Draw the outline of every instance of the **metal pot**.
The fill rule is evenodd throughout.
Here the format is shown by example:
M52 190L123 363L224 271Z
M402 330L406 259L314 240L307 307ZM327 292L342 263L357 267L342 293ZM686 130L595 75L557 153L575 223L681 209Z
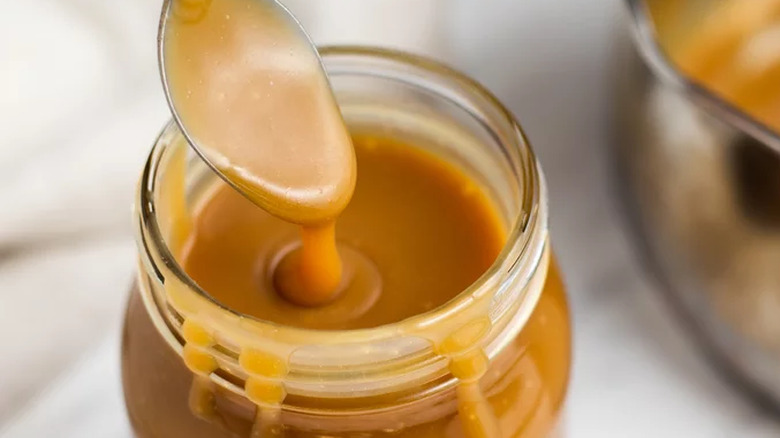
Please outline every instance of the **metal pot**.
M630 32L635 38L624 38L616 71L616 131L615 153L624 200L647 261L664 284L686 320L718 363L763 400L780 408L780 137L768 128L690 80L673 65L660 47L649 9L661 0L627 0ZM697 8L713 7L718 0L691 0Z

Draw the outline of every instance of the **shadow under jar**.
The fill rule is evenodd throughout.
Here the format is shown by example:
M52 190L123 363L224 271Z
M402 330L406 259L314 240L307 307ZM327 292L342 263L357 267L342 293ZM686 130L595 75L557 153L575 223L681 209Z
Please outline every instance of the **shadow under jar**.
M555 435L568 381L570 362L570 323L564 290L551 255L548 235L546 190L538 164L514 119L491 94L469 79L436 63L394 52L353 48L330 48L321 53L346 123L351 130L382 132L433 154L460 169L493 200L508 232L506 244L491 267L478 280L444 305L399 322L358 330L311 330L279 325L237 313L218 302L196 284L180 266L182 250L191 228L195 206L218 180L200 160L193 156L174 123L168 125L158 139L140 179L135 216L139 255L139 275L130 295L123 337L122 370L126 407L136 435L140 437L186 436L195 438L240 436L343 437L395 436L400 437L543 437Z

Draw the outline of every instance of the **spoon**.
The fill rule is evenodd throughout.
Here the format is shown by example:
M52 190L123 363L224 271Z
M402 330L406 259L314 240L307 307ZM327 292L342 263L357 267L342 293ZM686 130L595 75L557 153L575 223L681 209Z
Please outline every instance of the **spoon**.
M158 34L159 69L167 101L175 120L188 143L216 174L240 193L265 210L287 221L304 225L320 224L333 220L348 203L354 189L356 175L354 151L316 48L297 20L284 6L273 0L166 0L163 5Z

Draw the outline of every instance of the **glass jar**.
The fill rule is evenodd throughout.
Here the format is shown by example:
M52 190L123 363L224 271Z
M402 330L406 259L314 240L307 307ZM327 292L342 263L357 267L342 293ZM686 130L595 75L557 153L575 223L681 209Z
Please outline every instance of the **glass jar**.
M137 436L231 437L235 436L356 437L381 436L416 437L542 437L554 434L568 383L570 360L569 318L563 287L551 256L548 233L546 189L538 163L513 117L491 94L475 82L439 64L404 54L383 50L343 47L323 49L323 59L343 115L350 128L377 130L408 140L416 147L426 148L462 169L492 197L509 233L506 245L490 269L472 285L443 306L400 322L367 329L340 331L318 331L282 326L239 314L221 305L190 279L177 262L199 199L218 180L205 164L191 154L177 127L171 122L159 136L139 182L135 219L139 252L139 275L129 299L123 338L122 359L123 385L128 413Z

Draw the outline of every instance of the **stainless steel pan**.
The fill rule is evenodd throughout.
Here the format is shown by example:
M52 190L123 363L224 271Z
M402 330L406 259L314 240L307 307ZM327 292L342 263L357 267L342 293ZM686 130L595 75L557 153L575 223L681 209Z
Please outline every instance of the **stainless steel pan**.
M780 137L768 128L690 80L671 63L658 43L658 35L648 10L656 0L627 0L627 32L633 36L619 42L615 84L615 151L623 197L648 262L665 285L684 318L699 336L714 360L763 400L780 408ZM690 0L690 7L705 8L713 6L718 0Z

